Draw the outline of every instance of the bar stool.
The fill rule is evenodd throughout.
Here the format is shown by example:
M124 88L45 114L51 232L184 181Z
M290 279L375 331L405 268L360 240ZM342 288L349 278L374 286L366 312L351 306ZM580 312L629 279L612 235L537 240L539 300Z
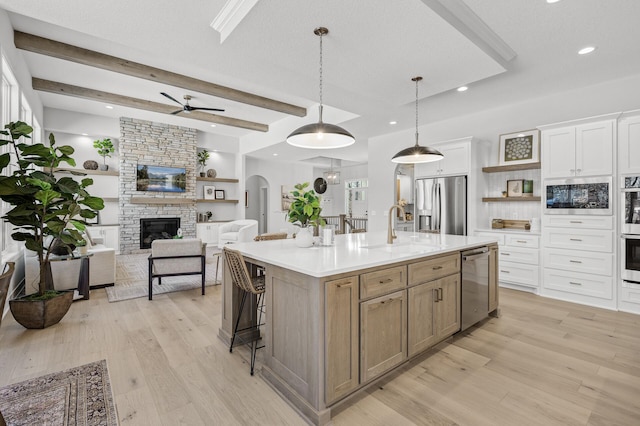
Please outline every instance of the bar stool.
M229 351L232 352L234 342L236 338L243 340L237 333L252 329L256 329L258 334L245 343L251 347L250 375L254 374L256 351L265 345L259 346L257 341L261 338L259 334L259 327L265 324L261 322L264 309L265 275L260 275L252 277L249 273L246 264L242 255L239 251L231 249L225 246L223 249L224 256L233 282L242 292L242 297L239 302L239 308L231 341ZM257 299L258 320L256 324L240 329L238 329L245 303L249 294L256 295Z

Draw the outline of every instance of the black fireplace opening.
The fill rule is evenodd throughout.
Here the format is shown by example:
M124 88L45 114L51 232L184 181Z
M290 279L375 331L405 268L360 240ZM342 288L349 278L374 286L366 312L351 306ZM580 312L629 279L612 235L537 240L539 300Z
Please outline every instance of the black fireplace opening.
M162 218L140 219L140 249L147 249L151 248L151 243L157 239L171 239L177 235L178 230L180 227L180 218L176 217L177 218Z

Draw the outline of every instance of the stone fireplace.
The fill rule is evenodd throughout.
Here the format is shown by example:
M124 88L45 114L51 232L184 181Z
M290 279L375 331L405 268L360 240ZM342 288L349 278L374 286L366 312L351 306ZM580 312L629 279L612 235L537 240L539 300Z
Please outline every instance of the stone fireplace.
M151 248L151 243L157 239L171 239L177 234L180 227L180 217L174 217L172 218L144 218L140 219L140 249L147 249Z
M195 129L130 118L120 117L120 129L119 154L120 158L119 197L120 253L125 254L148 253L152 240L142 236L143 231L142 226L143 220L178 220L177 225L170 229L161 228L158 234L174 236L179 226L185 238L196 237L196 171L197 133ZM162 192L138 191L136 186L137 164L185 168L187 179L185 191L180 193Z

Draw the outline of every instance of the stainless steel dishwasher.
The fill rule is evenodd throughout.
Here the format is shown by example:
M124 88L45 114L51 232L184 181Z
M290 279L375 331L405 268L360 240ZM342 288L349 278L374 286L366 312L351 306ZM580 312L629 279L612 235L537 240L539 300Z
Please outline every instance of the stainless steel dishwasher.
M488 316L488 307L489 303L488 296L489 272L489 248L485 246L462 252L462 277L461 300L461 330L464 330L480 321Z

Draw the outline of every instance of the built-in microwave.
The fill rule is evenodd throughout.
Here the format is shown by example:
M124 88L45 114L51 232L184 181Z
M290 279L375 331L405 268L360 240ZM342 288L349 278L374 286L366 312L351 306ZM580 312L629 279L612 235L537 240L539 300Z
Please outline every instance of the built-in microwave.
M545 180L544 185L545 206L544 211L545 214L565 214L588 215L612 215L612 184L613 182L611 177L588 177L586 178L571 178L563 179Z
M622 216L621 229L622 234L631 234L640 235L640 176L626 176L622 178L622 192L621 196L623 217Z

